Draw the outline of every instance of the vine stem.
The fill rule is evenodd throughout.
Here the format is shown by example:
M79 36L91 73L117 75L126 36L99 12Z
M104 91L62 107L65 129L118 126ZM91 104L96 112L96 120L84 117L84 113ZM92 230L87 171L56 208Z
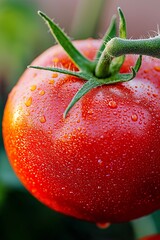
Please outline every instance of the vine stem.
M137 54L150 56L158 58L160 58L160 50L159 52L160 46L160 36L157 36L152 38L146 39L127 39L120 37L115 37L108 41L103 52L102 53L97 64L95 74L98 77L106 77L109 72L109 63L110 65L112 59L118 57L123 56L127 54Z
M131 54L137 54L146 55L158 58L160 58L160 50L159 52L160 46L160 36L157 36L152 38L146 39L124 39L117 37L114 38L109 41L106 46L105 51L104 49L106 56L104 57L108 58L108 56L113 57L117 57L122 55Z
M138 239L146 236L151 235L157 234L158 231L153 218L152 215L149 215L138 219L131 222L134 232L135 236L135 239Z
M99 56L95 70L95 75L100 78L105 77L109 77L107 76L111 75L111 70L110 66L113 59L114 58L110 55L108 53L105 49L105 46L104 48L104 52L103 50L100 56ZM119 21L119 35L120 39L124 39L127 37L127 33L125 17L121 9L119 8L118 7ZM118 72L124 61L124 57L123 55L116 59L114 66L112 63L112 73L117 72ZM114 21L112 21L113 24L110 26L112 26L111 29L117 28L115 27L114 27ZM106 46L108 41L109 42L110 42L109 39L106 43ZM115 36L111 38L114 39ZM116 32L116 29L115 30Z

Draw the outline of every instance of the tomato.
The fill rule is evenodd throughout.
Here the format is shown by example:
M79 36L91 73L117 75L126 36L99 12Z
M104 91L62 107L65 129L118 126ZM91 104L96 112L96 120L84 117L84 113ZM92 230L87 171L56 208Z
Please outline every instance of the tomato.
M137 75L132 81L96 87L83 96L73 107L65 118L63 118L64 111L75 94L85 82L77 77L43 70L27 69L9 95L3 118L3 133L5 146L11 165L24 186L40 201L52 209L77 218L93 222L123 222L143 216L160 208L160 79L160 60L149 57L143 57L142 65ZM78 70L62 48L56 45L45 52L34 61L32 65L49 66L55 65L66 69ZM96 52L100 45L100 40L89 39L74 42L77 48L88 58L92 60L95 56ZM121 73L128 72L130 68L135 62L136 56L129 55L121 68Z
M160 234L156 235L154 235L145 237L140 239L141 240L160 240Z

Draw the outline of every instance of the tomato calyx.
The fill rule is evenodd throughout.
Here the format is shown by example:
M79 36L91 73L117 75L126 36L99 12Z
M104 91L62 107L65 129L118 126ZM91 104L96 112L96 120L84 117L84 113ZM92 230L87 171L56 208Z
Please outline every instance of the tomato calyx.
M99 86L112 84L129 81L133 79L138 71L141 65L142 60L142 56L140 55L137 60L136 64L131 69L131 73L125 73L121 74L119 71L125 59L125 54L129 52L129 50L124 54L121 50L121 45L125 45L125 41L131 41L126 39L126 22L122 10L118 7L119 23L119 37L116 37L116 17L114 16L111 21L110 25L102 41L102 44L99 49L96 56L94 61L91 61L81 54L75 47L71 41L58 25L53 22L50 18L40 11L37 13L42 17L49 27L52 34L56 40L63 48L72 60L77 67L78 67L79 71L73 71L69 69L58 68L54 67L30 66L28 67L43 70L47 70L75 76L84 80L86 80L86 82L82 87L75 95L69 104L64 113L64 118L66 118L67 114L79 99L92 89ZM117 46L117 52L113 49ZM117 54L113 55L114 50Z

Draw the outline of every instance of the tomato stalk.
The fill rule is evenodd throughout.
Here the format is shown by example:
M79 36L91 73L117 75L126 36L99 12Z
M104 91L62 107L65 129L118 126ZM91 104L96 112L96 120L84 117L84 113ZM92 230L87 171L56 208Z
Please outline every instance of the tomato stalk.
M92 89L99 86L119 83L120 82L126 82L132 80L136 75L141 65L142 55L147 55L155 57L160 57L159 51L159 46L160 38L156 37L148 39L130 40L126 39L127 34L125 17L121 9L118 7L119 23L119 35L117 38L116 24L116 20L115 16L113 17L110 25L103 39L94 61L91 61L81 54L75 47L71 41L68 37L58 25L53 22L50 18L43 13L39 11L39 14L44 20L47 24L52 34L56 40L63 48L72 60L79 70L80 71L73 71L69 69L64 69L55 67L29 66L30 68L34 68L42 70L47 70L60 73L72 75L80 78L86 81L86 82L82 87L75 95L69 104L64 113L64 118L77 101L80 99L88 92ZM122 66L125 59L125 54L140 54L135 65L131 69L131 73L120 74L120 69Z
M108 55L108 59L106 56L106 44L110 42L110 39L114 39L116 36L116 19L117 18L113 17L110 25L104 37L101 45L96 57L94 61L91 61L84 57L74 46L68 37L57 24L56 24L47 16L43 13L39 11L39 15L43 18L48 25L50 30L52 34L56 40L63 48L70 57L77 67L78 67L79 71L72 71L68 69L64 69L53 67L31 66L28 67L43 70L47 70L55 72L58 72L75 76L80 78L87 81L86 82L73 98L66 109L64 113L64 119L69 111L79 99L93 88L104 85L112 84L120 82L125 82L130 80L134 78L141 64L141 55L138 59L135 66L132 68L132 72L127 74L120 74L119 71L124 61L124 55L114 59ZM125 18L120 8L118 8L119 18L120 19L119 24L119 38L126 38L126 25ZM105 58L103 57L105 53Z
M159 49L160 43L160 36L155 36L155 37L147 39L133 39L127 40L129 39L124 39L116 37L111 40L110 41L106 46L105 50L104 50L108 56L112 57L117 57L122 55L123 54L137 54L146 55L158 58L160 58L160 53Z
M104 78L108 76L113 75L119 71L124 61L125 57L122 53L121 56L114 61L114 64L112 64L113 57L111 56L113 55L108 54L105 46L102 52L99 56L95 71L95 75L99 78ZM120 23L119 21L119 35L121 39L126 38L127 34L125 17L124 17L123 13L119 7L118 10ZM110 30L112 33L112 27L115 27L111 25ZM108 44L107 43L111 41L109 41L105 43L106 47ZM112 36L110 39L114 39ZM100 52L102 49L98 51ZM109 39L109 37L106 38ZM103 42L105 42L104 40ZM109 35L110 37L110 34Z

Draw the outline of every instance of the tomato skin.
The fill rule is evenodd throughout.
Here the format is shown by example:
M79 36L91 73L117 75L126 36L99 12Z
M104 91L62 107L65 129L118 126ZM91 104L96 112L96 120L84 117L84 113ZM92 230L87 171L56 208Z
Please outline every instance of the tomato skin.
M49 207L62 213L81 219L94 222L124 222L140 217L160 208L160 103L160 73L158 69L160 61L149 57L144 57L142 66L135 79L129 82L95 88L80 99L70 111L66 119L63 119L63 113L77 90L83 85L84 81L75 77L47 71L27 69L10 94L6 106L3 121L3 133L5 147L11 164L17 175L27 189L38 199ZM77 69L59 46L55 46L44 53L34 61L31 65L48 66L55 64L60 67ZM89 58L93 59L100 44L99 40L88 39L76 42L76 46ZM137 59L133 56L128 56L120 72L127 72Z
M145 237L140 239L141 240L160 240L160 234L156 235L154 235Z

